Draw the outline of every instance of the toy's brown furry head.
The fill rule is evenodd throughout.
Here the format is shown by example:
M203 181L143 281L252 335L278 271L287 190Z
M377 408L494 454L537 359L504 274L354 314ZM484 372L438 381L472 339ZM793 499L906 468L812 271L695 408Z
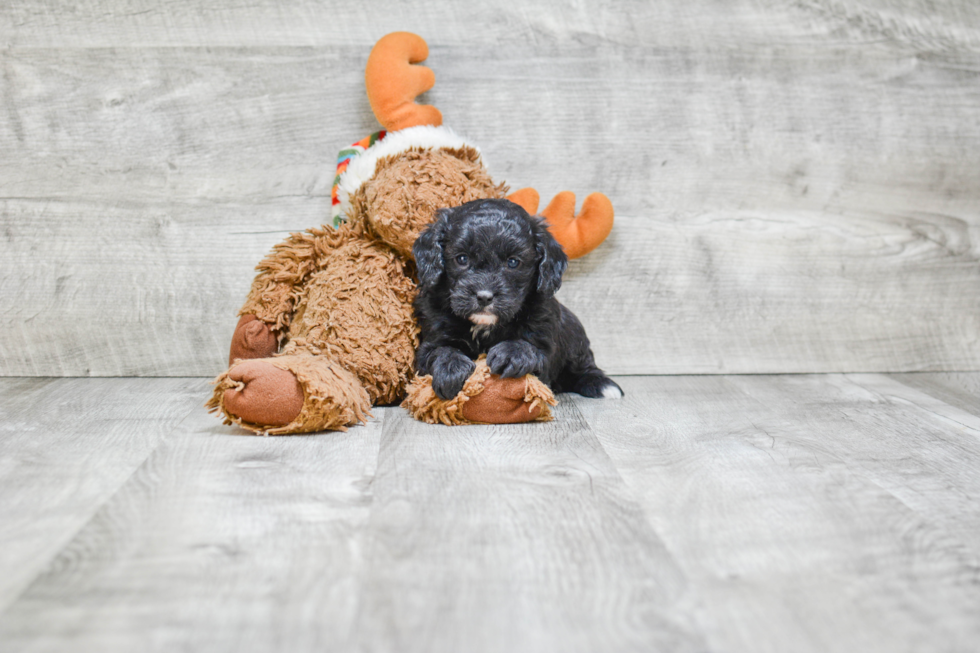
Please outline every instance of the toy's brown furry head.
M506 185L494 183L481 161L479 152L470 147L429 149L415 148L382 158L377 163L373 176L350 197L351 209L349 218L352 222L361 221L383 241L407 258L411 258L412 246L419 234L434 221L437 210L457 206L476 199L505 197Z

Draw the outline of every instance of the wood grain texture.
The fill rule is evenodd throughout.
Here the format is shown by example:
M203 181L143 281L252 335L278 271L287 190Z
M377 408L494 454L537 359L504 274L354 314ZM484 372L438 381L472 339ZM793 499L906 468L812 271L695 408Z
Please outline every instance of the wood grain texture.
M980 419L880 375L623 378L626 397L620 404L574 399L629 487L636 493L647 517L690 580L700 622L711 651L816 651L839 650L894 651L966 651L975 646L980 630L975 608L980 598L975 580L980 551L980 465Z
M922 373L889 375L894 379L940 400L945 403L975 415L980 415L980 373L972 372L950 372L946 373Z
M870 653L973 651L980 635L980 585L980 417L885 375L832 375L619 377L627 397L603 402L563 394L553 423L501 427L437 427L414 422L399 408L377 408L373 421L347 432L264 439L223 425L200 407L207 381L183 379L0 379L3 436L0 440L0 545L0 651L236 651L719 651L752 653L861 650Z
M10 604L53 559L191 411L199 406L208 384L201 379L0 379L0 520L0 548L3 552L0 576L0 611Z
M436 2L410 6L389 0L368 4L326 4L312 0L300 0L284 5L273 0L216 3L205 0L174 0L164 7L149 0L130 0L123 9L112 10L94 2L11 0L0 9L0 23L6 47L140 47L164 45L217 46L322 45L346 42L369 47L383 34L399 30L415 31L454 45L498 44L510 39L540 40L568 35L640 40L671 45L692 43L727 44L744 38L756 43L778 37L810 35L860 42L884 39L957 48L980 44L980 11L974 3L961 1L930 3L913 0L702 0L684 3L631 0L568 4L540 1L516 6L505 0L494 0L475 5Z
M570 403L558 407L555 422L515 426L435 427L416 422L401 410L388 412L382 439L362 582L363 588L351 649L370 651L703 651L703 642L687 618L688 594L687 581L644 518L588 426Z
M611 238L585 260L573 262L559 297L585 324L601 367L613 373L828 371L967 369L980 365L980 350L972 346L980 325L980 268L969 227L956 220L869 215L832 218L826 214L721 214L686 220L620 216ZM49 201L6 201L4 214L14 243L0 264L4 333L0 341L0 368L5 374L144 375L216 374L223 369L236 315L254 273L252 268L272 244L319 217L320 201L296 198L265 203L202 205L163 204L107 209L102 217L114 224L112 237L91 229L84 219L89 205ZM42 230L48 240L25 243ZM146 243L134 252L133 241Z
M302 197L260 203L220 204L166 202L151 205L143 203L101 210L101 219L111 230L93 230L86 220L92 206L86 203L51 201L5 201L2 214L13 245L0 263L0 302L7 314L2 318L6 331L0 339L0 369L3 373L102 376L117 374L140 375L178 375L188 369L200 376L214 375L224 370L237 311L244 300L256 264L273 244L320 217L319 203Z
M980 350L974 344L980 329L980 253L975 226L956 219L913 215L729 212L663 219L620 217L611 238L585 260L573 262L571 275L558 297L579 316L591 338L599 366L616 373L660 373L805 372L972 369L980 365Z
M589 327L602 366L615 373L980 370L975 343L980 307L980 9L965 0L940 4L900 0L801 0L794 2L595 3L568 7L545 3L460 5L441 1L409 9L395 2L343 7L312 2L274 3L130 2L125 9L19 0L0 7L0 153L0 374L206 375L221 369L236 311L248 288L255 262L287 232L321 224L327 216L336 150L376 129L361 83L366 54L378 36L398 28L426 36L438 83L425 99L442 109L447 123L482 146L493 175L516 186L535 186L545 199L562 190L606 192L618 209L611 241L571 269L563 296Z
M384 408L376 410L377 420L349 432L310 437L262 438L223 425L200 406L147 460L0 617L0 646L6 651L308 651L339 650L358 605L356 573L360 566L360 532L366 522Z

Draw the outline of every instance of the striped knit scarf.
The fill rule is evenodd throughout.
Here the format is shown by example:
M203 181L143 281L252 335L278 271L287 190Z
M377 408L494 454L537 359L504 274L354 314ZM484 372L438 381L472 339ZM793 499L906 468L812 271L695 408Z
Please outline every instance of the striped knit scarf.
M337 227L346 219L346 215L341 213L341 202L338 192L341 175L345 172L352 160L376 143L384 139L388 132L382 130L362 139L339 152L336 173L331 192L332 204L331 214L333 226Z

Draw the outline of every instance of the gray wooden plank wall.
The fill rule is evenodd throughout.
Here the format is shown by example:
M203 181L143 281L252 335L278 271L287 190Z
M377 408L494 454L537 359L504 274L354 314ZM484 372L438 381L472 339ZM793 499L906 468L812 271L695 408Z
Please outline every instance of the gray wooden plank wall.
M601 365L615 374L980 370L980 6L970 0L801 0L559 3L555 2L417 3L225 2L136 0L123 4L20 0L0 5L0 369L2 375L211 375L222 369L233 324L258 259L287 234L325 221L336 151L376 129L360 81L372 42L389 31L408 29L427 37L438 82L426 99L441 108L449 125L481 144L494 175L516 187L535 186L546 199L561 190L606 192L618 209L616 228L606 245L571 267L561 297L587 324Z

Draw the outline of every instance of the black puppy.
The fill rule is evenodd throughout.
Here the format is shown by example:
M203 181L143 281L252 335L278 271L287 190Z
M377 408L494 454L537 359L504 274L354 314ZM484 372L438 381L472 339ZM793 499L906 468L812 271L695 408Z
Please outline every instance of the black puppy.
M485 352L490 371L503 377L518 377L533 373L556 392L572 391L588 397L622 397L622 390L597 367L585 331L578 319L554 298L567 264L567 256L540 219L529 216L521 206L504 199L485 199L438 211L436 221L419 236L413 247L419 278L419 293L413 306L421 331L421 344L414 361L417 373L433 375L433 389L443 400L455 397L475 368L474 359Z

